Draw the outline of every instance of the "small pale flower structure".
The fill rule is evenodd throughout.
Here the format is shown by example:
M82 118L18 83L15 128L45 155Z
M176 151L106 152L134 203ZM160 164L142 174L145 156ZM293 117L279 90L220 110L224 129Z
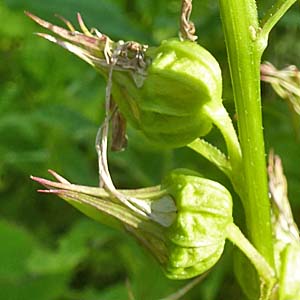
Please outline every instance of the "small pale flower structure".
M279 70L274 67L270 62L266 62L261 65L261 80L270 83L276 93L283 99L284 99L290 103L294 111L300 116L300 72L298 68L294 65L287 66L286 68Z

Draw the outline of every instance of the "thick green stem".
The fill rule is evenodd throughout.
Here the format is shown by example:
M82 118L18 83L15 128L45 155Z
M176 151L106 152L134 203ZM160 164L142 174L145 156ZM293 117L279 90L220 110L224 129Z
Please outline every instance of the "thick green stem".
M245 211L247 231L250 240L271 266L274 266L273 247L270 213L270 204L268 196L268 192L266 168L264 144L262 126L260 84L260 71L261 49L256 40L256 34L259 29L256 5L255 0L219 0L221 14L230 68L234 97L238 119L239 138L242 151L242 169L244 180L244 187L241 196ZM237 178L242 174L235 174Z

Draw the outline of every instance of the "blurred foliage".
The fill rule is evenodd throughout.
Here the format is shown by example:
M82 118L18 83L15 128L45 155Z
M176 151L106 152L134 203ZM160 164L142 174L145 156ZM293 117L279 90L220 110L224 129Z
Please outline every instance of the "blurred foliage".
M103 117L104 81L94 70L62 49L36 37L32 33L41 30L23 15L23 10L28 10L52 22L61 23L53 15L57 13L75 22L76 11L80 11L89 27L95 27L108 34L114 39L135 40L156 45L163 39L177 35L180 1L174 0L163 1L157 0L80 0L51 1L31 0L1 0L0 5L0 202L0 299L13 300L111 300L130 299L130 293L138 300L155 300L174 292L185 283L167 280L151 257L124 233L113 230L88 220L62 201L51 195L47 196L36 193L37 185L28 180L30 174L47 177L46 170L51 167L75 183L97 185L97 160L94 148L94 141L97 129ZM163 152L150 146L140 134L129 128L129 148L124 152L110 155L111 170L117 186L124 188L158 184L165 173L175 167L185 167L199 171L226 184L226 179L214 167L187 148ZM267 149L273 147L282 158L289 183L289 195L298 225L300 213L300 163L299 158L300 144L295 138L288 108L267 85L263 84L263 108L266 143ZM195 1L193 15L201 43L214 54L222 66L224 78L224 101L229 110L234 116L225 49L216 1ZM300 32L299 4L289 12L272 33L269 46L263 58L280 68L289 64L300 66L300 40L296 38ZM208 300L243 299L232 274L231 245L228 245L222 260L206 279L183 298ZM213 131L209 137L212 142L222 147L223 143L217 131ZM262 14L272 1L258 1Z

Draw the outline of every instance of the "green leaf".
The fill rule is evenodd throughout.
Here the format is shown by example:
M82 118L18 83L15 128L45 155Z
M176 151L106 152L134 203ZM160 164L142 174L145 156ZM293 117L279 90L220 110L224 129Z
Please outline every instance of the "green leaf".
M56 274L54 275L39 276L29 275L25 276L14 281L10 281L6 280L0 281L0 299L13 300L30 300L34 299L45 300L55 300L62 296L67 287L68 279L67 275L61 274Z
M124 283L117 283L102 290L91 289L87 289L81 292L76 292L70 291L72 292L68 293L76 299L93 300L100 300L98 299L105 300L114 300L127 299L128 291L126 286L124 281Z
M30 271L36 274L51 274L69 272L73 270L82 260L86 258L89 253L89 242L93 241L99 245L104 244L107 240L112 239L113 231L108 228L88 220L82 220L73 226L70 232L63 236L59 242L59 246L55 251L47 249L36 248L33 252L28 262L28 267Z
M13 224L11 224L3 220L0 220L0 245L1 243L0 252L0 281L4 280L13 280L26 273L26 261L31 254L36 244L32 236L27 232L23 229Z
M38 245L30 234L23 229L2 220L0 223L0 241L1 245L0 250L0 299L13 300L30 300L34 299L45 300L53 300L60 296L66 288L68 277L66 274L42 275L41 276L29 272L27 268L27 261L34 250Z

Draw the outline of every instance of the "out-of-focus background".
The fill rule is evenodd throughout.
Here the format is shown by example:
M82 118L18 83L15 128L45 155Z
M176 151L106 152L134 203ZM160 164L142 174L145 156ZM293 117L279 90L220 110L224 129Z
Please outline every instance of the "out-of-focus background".
M50 178L46 169L54 169L74 183L90 185L98 185L97 159L94 147L95 135L103 117L105 82L92 68L61 48L37 37L32 33L42 30L25 16L23 11L27 10L54 23L63 25L53 14L58 13L76 24L76 11L81 13L88 27L95 27L115 39L134 40L156 46L164 39L177 36L180 6L180 0L114 0L54 0L50 1L34 0L0 0L0 300L113 300L132 299L155 300L174 292L186 283L167 280L154 260L127 235L93 222L53 195L38 194L35 190L40 187L29 179L29 174ZM184 167L196 170L227 185L229 183L217 169L188 149L177 149L173 151L164 151L154 148L138 133L129 128L129 146L125 152L110 154L110 164L113 178L118 187L127 188L148 186L159 183L164 174L175 167ZM277 96L267 84L262 84L264 125L267 150L272 147L282 158L289 185L289 196L298 225L300 220L300 144L296 137L300 129L294 127L288 105ZM213 53L222 66L224 81L224 102L234 119L234 114L225 49L216 0L194 1L193 20L196 25L200 43ZM263 57L279 68L292 64L300 66L300 8L298 2L271 33L269 47ZM213 300L244 299L232 272L232 247L228 244L223 258L204 281L181 299ZM208 137L213 143L223 147L223 142L216 129ZM261 15L272 1L258 2ZM234 204L237 211L241 208L237 199Z

